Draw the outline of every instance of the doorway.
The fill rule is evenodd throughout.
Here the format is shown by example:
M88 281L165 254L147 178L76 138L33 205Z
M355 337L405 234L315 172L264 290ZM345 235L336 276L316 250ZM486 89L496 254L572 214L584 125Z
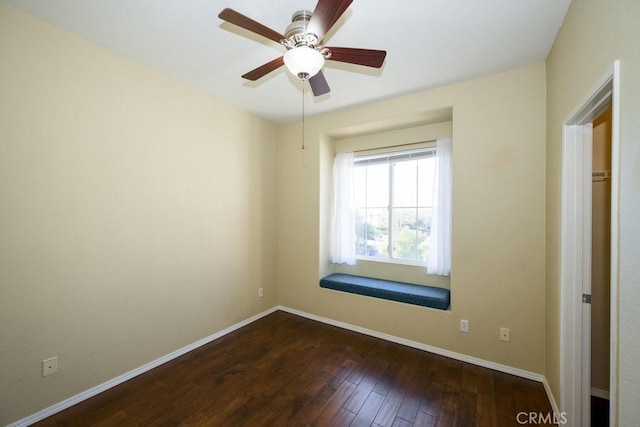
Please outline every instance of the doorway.
M592 181L591 190L592 212L591 255L591 362L590 381L591 425L602 427L609 425L610 350L610 293L611 237L611 134L612 108L610 106L592 122Z
M561 379L560 410L566 413L569 425L590 426L592 359L591 347L592 335L592 232L593 124L604 111L611 108L611 164L610 175L611 191L609 207L610 214L609 259L610 304L609 309L610 328L608 349L610 365L607 375L609 382L609 415L610 425L616 425L617 413L617 296L618 282L617 278L618 264L617 257L618 231L617 216L618 208L619 106L619 63L617 60L600 81L578 106L565 122L563 128L561 234Z

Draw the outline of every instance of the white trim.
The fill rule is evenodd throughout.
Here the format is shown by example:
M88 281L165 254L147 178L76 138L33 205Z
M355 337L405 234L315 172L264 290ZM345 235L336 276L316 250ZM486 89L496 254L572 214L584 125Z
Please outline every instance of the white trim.
M555 399L550 386L547 381L546 377L543 377L543 385L546 393L551 405L554 414L560 414L559 406L558 405Z
M544 382L544 375L501 364L454 352L414 341L383 333L354 325L319 316L284 306L278 306L279 310L320 322L388 341L425 351L483 367L539 382Z
M585 259L584 254L591 249L591 243L583 228L590 219L583 215L591 210L589 194L585 194L585 186L590 187L591 175L585 168L591 164L585 160L589 153L583 143L582 132L586 124L590 123L609 105L613 105L612 134L612 192L611 207L612 211L611 264L611 321L610 382L611 395L610 414L610 425L617 425L617 339L618 323L617 318L618 264L618 243L619 239L617 214L619 203L618 195L619 163L619 61L615 61L594 87L576 107L563 123L562 150L561 240L560 280L561 290L560 314L561 318L560 333L560 406L576 426L588 420L589 394L590 388L587 367L582 365L589 359L582 357L583 331L586 327L583 323L583 315L590 307L584 308L581 297L586 272L590 270L590 260Z
M615 85L608 87L616 77L619 77L619 61L615 61L606 71L593 87L593 88L576 106L563 123L566 126L590 123L602 113L609 105L615 91Z
M602 399L609 400L610 398L610 393L608 390L604 390L592 387L590 391L591 391L591 396L597 397Z
M278 306L272 308L235 324L220 331L177 350L105 382L27 417L8 425L7 427L19 427L28 426L44 419L118 385L135 377L183 355L247 325L278 310Z
M582 282L576 276L583 271L575 267L578 257L578 252L582 255L581 249L575 240L577 231L583 228L575 222L582 220L576 213L578 203L576 199L581 192L575 188L575 177L581 174L577 172L575 144L577 130L575 126L563 126L562 149L561 238L561 244L560 279L561 283L560 344L560 404L564 411L570 415L570 419L575 419L576 414L575 401L576 380L580 380L579 371L576 367L581 368L581 360L578 364L575 358L580 358L581 352L577 351L574 333L574 326L577 322L576 304L572 303L577 297L574 284L579 282L581 291Z

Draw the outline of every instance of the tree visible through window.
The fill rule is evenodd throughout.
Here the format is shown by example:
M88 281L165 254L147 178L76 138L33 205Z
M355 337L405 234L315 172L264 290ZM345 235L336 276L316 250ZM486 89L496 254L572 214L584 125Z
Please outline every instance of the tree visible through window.
M358 157L354 158L354 199L356 234L356 256L362 258L397 260L426 263L429 251L431 226L435 160L435 148L424 149Z

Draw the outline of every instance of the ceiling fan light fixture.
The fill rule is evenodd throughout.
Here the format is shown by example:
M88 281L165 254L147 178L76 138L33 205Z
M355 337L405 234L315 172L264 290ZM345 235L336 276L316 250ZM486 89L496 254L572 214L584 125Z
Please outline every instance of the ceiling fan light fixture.
M315 75L323 68L325 59L323 55L314 48L306 46L299 46L287 51L284 56L284 62L286 66L292 74L303 80L306 80Z

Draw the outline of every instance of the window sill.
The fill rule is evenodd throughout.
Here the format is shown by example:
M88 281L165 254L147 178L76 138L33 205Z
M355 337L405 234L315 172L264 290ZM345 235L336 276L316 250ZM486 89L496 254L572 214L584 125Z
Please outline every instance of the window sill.
M320 280L320 287L340 291L399 302L444 310L448 310L450 302L450 290L442 288L399 282L346 274L334 273Z
M426 270L427 264L426 262L422 262L406 260L390 258L381 258L361 256L356 256L356 261L364 261L381 263L403 265L407 265L411 266L424 267Z

